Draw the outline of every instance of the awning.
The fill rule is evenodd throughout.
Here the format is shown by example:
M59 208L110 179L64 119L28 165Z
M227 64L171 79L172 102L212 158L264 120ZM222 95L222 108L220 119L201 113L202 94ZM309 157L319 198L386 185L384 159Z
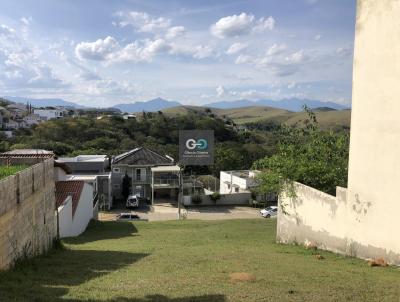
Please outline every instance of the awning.
M153 172L180 172L181 170L182 169L178 166L176 165L174 166L160 166L152 167L151 170Z

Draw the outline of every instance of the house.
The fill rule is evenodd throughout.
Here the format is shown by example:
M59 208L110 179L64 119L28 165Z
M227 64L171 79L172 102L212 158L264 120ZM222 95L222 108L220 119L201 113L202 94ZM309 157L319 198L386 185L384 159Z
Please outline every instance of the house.
M134 120L136 119L136 115L132 114L125 114L122 116L124 120Z
M34 109L34 114L39 116L41 120L47 121L48 120L55 119L59 119L64 117L64 110L60 109Z
M66 176L66 180L79 180L84 182L93 186L94 196L98 196L99 200L101 201L100 206L109 209L112 207L111 184L110 162L108 155L81 155L74 157L65 157L56 159L56 163L64 165L72 172Z
M23 120L29 128L30 127L33 125L36 125L43 121L38 114L29 114L23 118Z
M14 130L22 128L27 128L27 123L22 119L9 119L8 122L5 123L4 126L6 129L10 129Z
M59 234L61 238L77 236L84 232L91 219L96 215L98 205L93 203L93 187L83 181L57 181L55 185L56 187L56 201L58 216L58 226Z
M140 147L114 157L111 165L112 169L112 193L113 199L124 202L124 190L123 186L124 180L128 187L129 194L137 194L149 200L153 203L156 201L170 201L175 202L178 198L180 183L180 167L175 165L174 159L167 155L163 155L144 147Z
M257 187L256 176L261 172L256 170L238 170L234 171L220 171L220 193L225 194L238 193L251 192L251 189Z
M71 170L73 174L93 174L104 173L107 171L109 171L110 165L109 157L106 155L79 155L75 157L61 157L57 159L57 162L66 164Z

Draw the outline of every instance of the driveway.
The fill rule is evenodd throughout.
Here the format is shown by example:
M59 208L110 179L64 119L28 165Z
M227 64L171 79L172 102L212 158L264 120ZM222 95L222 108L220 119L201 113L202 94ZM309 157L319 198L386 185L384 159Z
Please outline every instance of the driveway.
M263 219L259 213L260 209L242 206L191 206L193 207L182 208L181 213L186 219L209 220L243 219L255 219L253 218ZM149 221L176 220L178 219L178 210L177 205L169 203L159 203L152 206L141 206L136 209L130 209L120 208L105 212L99 212L99 220L107 221L108 220L115 220L117 215L120 213L125 213L130 212L138 215L141 219L145 219Z
M198 207L189 207L185 210L187 210L187 219L213 220L236 219L261 218L262 218L259 213L259 209L249 207L239 206L200 206Z

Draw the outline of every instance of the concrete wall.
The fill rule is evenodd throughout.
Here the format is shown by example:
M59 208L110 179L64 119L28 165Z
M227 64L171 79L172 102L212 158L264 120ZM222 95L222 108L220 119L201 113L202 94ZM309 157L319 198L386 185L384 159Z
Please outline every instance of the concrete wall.
M28 168L12 176L6 178L0 181L0 269L8 269L18 258L36 255L42 253L51 247L53 240L56 236L55 194L54 192L55 188L53 174L53 160L51 159Z
M58 208L59 230L60 238L70 237L71 236L72 228L72 200L71 196L68 196L64 203L59 207Z
M221 194L221 198L217 201L216 205L249 205L249 201L251 198L251 194L249 193L237 193L233 194ZM201 204L193 204L192 201L192 196L183 196L183 201L184 205L215 205L215 203L210 199L209 195L200 195L202 199L202 200Z
M395 234L400 228L400 204L399 200L400 192L400 122L398 113L400 112L400 43L400 0L358 0L353 79L353 89L350 154L349 168L348 195L349 202L354 206L354 211L361 211L359 219L355 221L349 226L357 235L355 239L363 244L382 249L382 253L386 253L394 259L400 254L400 237Z
M77 236L84 232L88 224L93 217L93 187L85 182L77 208L73 217L71 231L71 236Z
M395 225L400 223L394 222L394 229L387 233L382 232L381 227L384 221L378 222L371 218L381 211L371 204L351 199L348 199L349 191L343 188L337 188L336 197L301 184L296 184L296 199L284 195L280 197L277 224L277 241L284 243L314 244L320 248L360 258L385 258L389 263L400 264L400 253L395 249L398 242ZM387 213L381 217L382 221L392 213ZM385 242L386 238L391 238L390 242Z

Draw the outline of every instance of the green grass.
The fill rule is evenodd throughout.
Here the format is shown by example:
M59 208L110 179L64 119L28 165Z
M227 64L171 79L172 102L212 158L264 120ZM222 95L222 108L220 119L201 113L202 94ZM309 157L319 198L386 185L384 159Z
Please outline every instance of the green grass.
M250 301L399 301L400 293L400 272L398 268L370 268L365 261L340 256L327 252L320 252L326 259L317 260L314 251L298 246L287 246L275 244L276 220L228 220L224 221L195 221L119 223L115 222L94 223L82 236L64 241L66 250L58 250L18 265L14 270L0 274L0 301L109 301L138 302L161 301L176 302L193 301L197 302ZM247 272L257 277L254 282L231 283L229 275L234 272Z
M13 165L11 166L0 166L0 179L4 178L17 173L18 172L28 167L25 165Z

